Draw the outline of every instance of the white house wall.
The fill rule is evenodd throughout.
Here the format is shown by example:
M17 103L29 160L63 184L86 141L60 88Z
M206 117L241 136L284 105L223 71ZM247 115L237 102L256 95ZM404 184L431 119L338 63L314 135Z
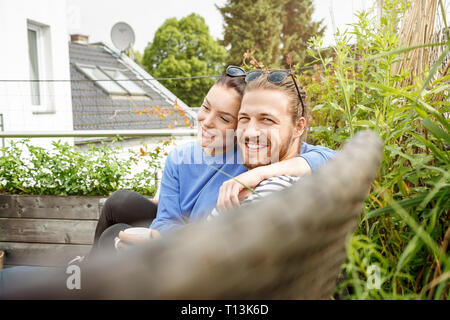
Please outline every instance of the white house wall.
M66 2L61 0L41 0L37 1L17 0L0 0L0 80L30 80L30 69L28 45L28 22L44 27L43 47L46 53L40 52L43 59L44 70L40 70L39 79L57 79L66 80L70 79L69 55L68 50L68 37L66 29ZM70 82L59 82L43 83L47 88L43 96L45 103L38 107L31 105L31 95L30 82L0 82L0 114L3 114L4 131L15 131L38 130L44 131L61 130L69 131L73 129ZM33 143L44 146L49 146L51 139L32 139ZM72 138L62 140L73 142Z

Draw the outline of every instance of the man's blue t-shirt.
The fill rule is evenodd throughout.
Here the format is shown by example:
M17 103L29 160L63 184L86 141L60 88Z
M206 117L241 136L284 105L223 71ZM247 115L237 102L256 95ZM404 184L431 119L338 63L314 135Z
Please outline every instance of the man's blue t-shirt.
M166 160L165 166L160 188L157 216L153 221L150 228L158 230L163 235L184 225L189 221L194 221L206 218L216 205L220 188L224 182L248 170L242 163L242 158L237 148L225 154L209 156L204 153L197 142L193 141L176 148L170 152ZM336 152L328 148L302 143L300 155L308 162L313 171L329 160L333 159Z

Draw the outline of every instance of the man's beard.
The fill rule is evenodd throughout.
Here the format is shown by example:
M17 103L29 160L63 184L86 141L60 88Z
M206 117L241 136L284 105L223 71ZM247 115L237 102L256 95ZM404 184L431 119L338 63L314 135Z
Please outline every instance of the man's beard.
M256 139L244 139L244 143L240 143L241 153L243 150L244 162L244 166L250 170L258 167L267 165L278 162L284 160L288 153L292 142L293 142L292 135L290 135L286 143L284 143L280 146L276 147L273 151L271 142L267 138L268 146L265 151L268 153L266 158L262 159L264 162L259 161L259 157L257 158L258 162L251 161L246 148L246 144L250 141L254 141ZM278 154L277 158L272 156ZM259 142L259 138L255 141ZM243 144L243 148L241 147Z

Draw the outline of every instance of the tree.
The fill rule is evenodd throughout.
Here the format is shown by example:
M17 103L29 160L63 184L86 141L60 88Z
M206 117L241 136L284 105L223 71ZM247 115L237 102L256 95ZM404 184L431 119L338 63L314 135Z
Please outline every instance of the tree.
M223 71L227 54L225 48L212 38L209 33L209 29L202 17L196 14L192 14L179 20L172 18L166 20L159 28L156 32L153 41L147 45L142 59L142 63L149 73L156 78L173 77L189 77L221 74ZM207 92L214 82L214 78L199 78L201 79L171 80L164 81L164 85L182 100L190 106L199 106Z
M249 50L255 50L254 57L265 64L274 67L279 64L280 56L282 24L280 23L282 16L281 8L279 1L267 0L228 0L226 4L222 7L217 7L222 15L224 20L224 34L223 45L227 47L229 55L229 64L241 65L243 57L243 53Z
M312 22L312 15L314 8L311 0L228 0L223 7L216 6L223 16L224 22L224 34L223 45L229 48L229 62L233 64L241 64L243 53L249 50L255 50L254 58L272 68L282 67L288 68L287 56L291 53L294 63L303 63L305 58L306 42L312 35L323 34L324 28L320 28L322 22Z
M311 36L316 35L323 35L325 28L321 26L323 20L316 22L312 22L312 15L314 10L313 1L311 0L288 0L284 5L282 22L283 26L281 37L283 45L282 50L282 65L288 68L290 64L286 61L288 54L291 54L293 62L302 64L305 62L307 45L306 44Z

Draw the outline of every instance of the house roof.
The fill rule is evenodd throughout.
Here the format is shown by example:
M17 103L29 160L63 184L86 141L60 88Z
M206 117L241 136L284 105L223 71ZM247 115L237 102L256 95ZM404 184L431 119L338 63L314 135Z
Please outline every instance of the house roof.
M70 43L69 48L72 100L73 124L75 130L151 129L157 129L177 127L186 128L186 124L195 125L195 113L160 83L155 80L148 80L154 78L130 59L113 50L103 43L87 44ZM132 81L144 91L146 95L116 94L108 93L102 86L102 81L94 81L83 71L84 67L106 68L118 70L128 79L140 79ZM122 81L114 82L120 85Z

